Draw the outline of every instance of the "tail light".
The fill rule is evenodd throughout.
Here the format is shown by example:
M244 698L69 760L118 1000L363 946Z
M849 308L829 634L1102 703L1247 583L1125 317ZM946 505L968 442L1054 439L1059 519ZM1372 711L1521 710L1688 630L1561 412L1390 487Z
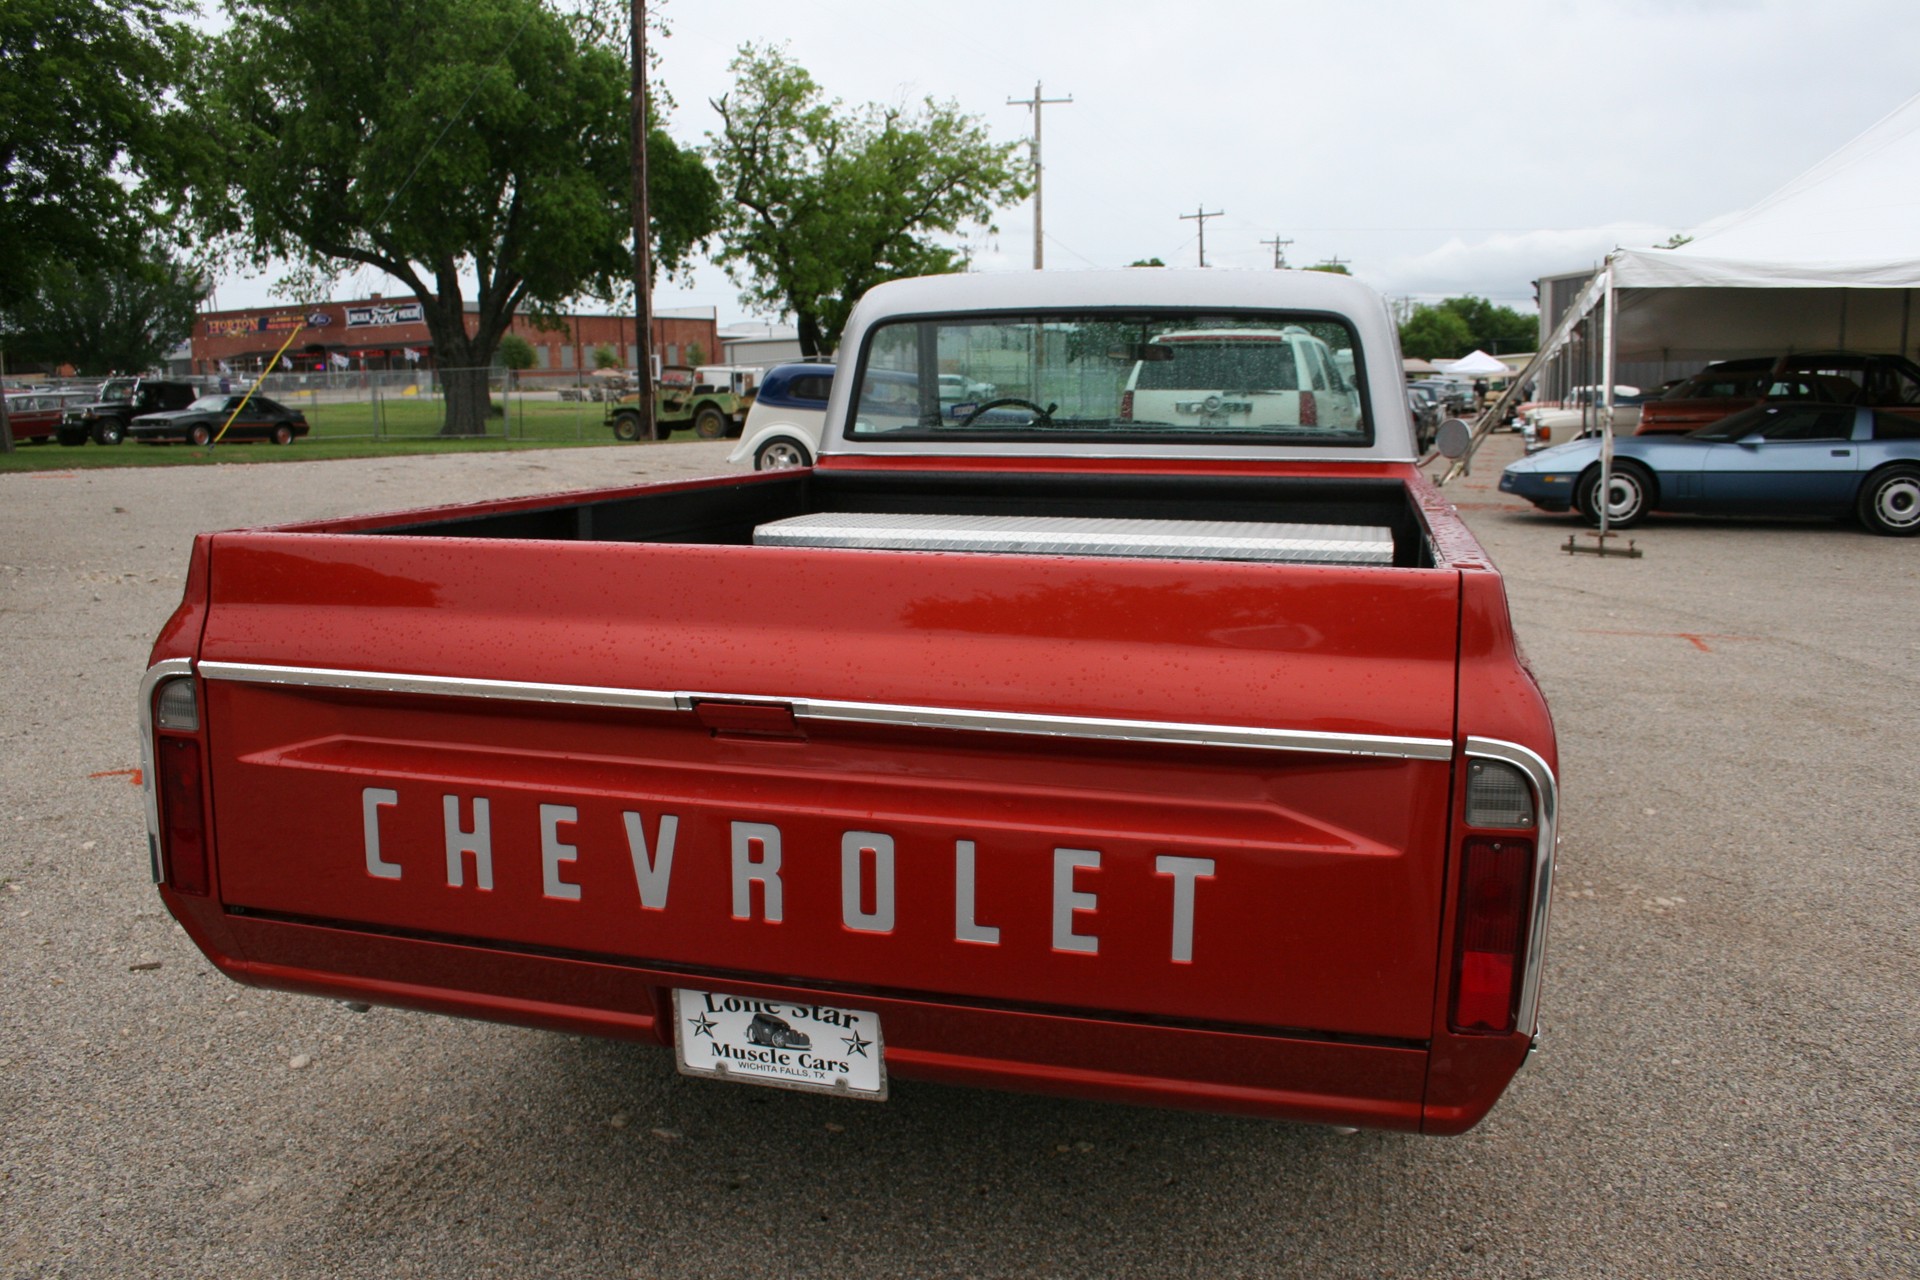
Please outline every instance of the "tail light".
M1536 436L1538 441L1543 442L1551 441L1552 433L1550 426L1541 425L1536 428Z
M1123 392L1120 398L1119 407L1116 422L1131 422L1133 418L1134 394L1131 389Z
M1474 832L1463 843L1449 1027L1457 1033L1506 1035L1514 1030L1527 935L1529 901L1535 858L1535 840L1527 834L1493 835ZM1469 764L1465 816L1468 827L1529 831L1536 827L1533 792L1527 780L1513 765L1476 759Z
M179 892L203 896L209 892L210 880L204 797L204 764L196 696L191 676L168 680L156 691L154 703L154 765L162 864L166 882Z
M1299 395L1299 425L1306 426L1318 426L1317 407L1317 399L1312 391L1301 391Z
M1455 1032L1505 1034L1514 1029L1533 847L1532 840L1475 838L1468 839L1464 851L1450 1027Z

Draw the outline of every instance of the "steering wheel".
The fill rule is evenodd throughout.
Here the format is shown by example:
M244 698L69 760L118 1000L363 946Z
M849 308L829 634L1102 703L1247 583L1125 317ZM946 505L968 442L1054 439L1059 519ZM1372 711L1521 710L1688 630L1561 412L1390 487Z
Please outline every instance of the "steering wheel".
M1030 409L1035 415L1037 421L1050 422L1053 410L1057 408L1057 404L1044 408L1035 402L1015 397L1002 397L986 401L974 407L957 426L964 428L971 425L988 411L1001 407L1020 407Z

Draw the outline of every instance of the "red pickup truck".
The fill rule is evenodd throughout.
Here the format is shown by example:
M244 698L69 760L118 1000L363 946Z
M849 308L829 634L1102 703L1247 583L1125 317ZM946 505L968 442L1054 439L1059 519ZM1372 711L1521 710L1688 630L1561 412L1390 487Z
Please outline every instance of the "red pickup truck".
M657 1043L688 1073L872 1098L906 1077L1350 1125L1457 1134L1483 1117L1533 1048L1555 840L1556 758L1549 711L1514 642L1501 579L1450 506L1418 473L1391 319L1377 295L1334 275L1130 272L950 276L877 287L849 321L818 466L207 535L195 541L183 602L158 639L140 695L155 876L165 903L223 972L260 986ZM938 375L963 367L995 388L992 399L943 397ZM1121 399L1149 365L1167 410ZM1166 337L1219 334L1204 350Z

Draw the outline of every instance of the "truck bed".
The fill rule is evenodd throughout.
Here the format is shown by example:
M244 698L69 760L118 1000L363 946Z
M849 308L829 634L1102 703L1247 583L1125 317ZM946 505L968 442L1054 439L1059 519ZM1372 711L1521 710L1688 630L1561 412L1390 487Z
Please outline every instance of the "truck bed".
M822 468L570 495L405 515L294 526L304 531L359 531L414 536L751 546L757 529L772 522L822 514L1272 523L1387 530L1393 567L1433 567L1435 554L1408 488L1416 473L1393 474L1254 475L1195 471L1143 474L1136 466L1125 473L1073 472L873 471Z

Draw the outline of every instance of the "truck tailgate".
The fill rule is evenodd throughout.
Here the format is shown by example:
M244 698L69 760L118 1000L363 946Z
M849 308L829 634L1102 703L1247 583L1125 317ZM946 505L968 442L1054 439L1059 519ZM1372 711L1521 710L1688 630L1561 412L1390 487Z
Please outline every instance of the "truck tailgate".
M1448 822L1460 586L1453 571L772 548L539 542L247 532L213 537L208 622L202 639L218 897L230 908L292 919L632 962L721 979L773 978L823 989L1416 1042L1431 1034Z

